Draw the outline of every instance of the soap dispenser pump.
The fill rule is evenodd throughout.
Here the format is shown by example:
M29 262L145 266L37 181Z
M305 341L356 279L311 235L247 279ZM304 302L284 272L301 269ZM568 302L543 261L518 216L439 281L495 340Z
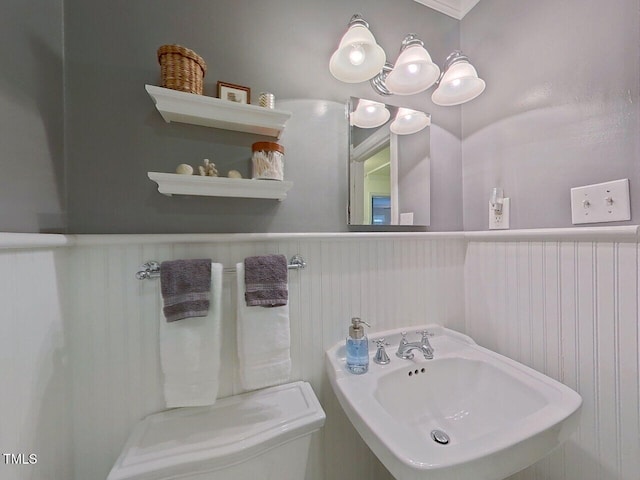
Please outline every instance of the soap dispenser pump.
M349 335L346 340L346 365L349 371L354 374L365 374L368 370L369 360L368 339L364 332L364 325L371 326L366 322L357 317L351 319L351 325L349 328Z

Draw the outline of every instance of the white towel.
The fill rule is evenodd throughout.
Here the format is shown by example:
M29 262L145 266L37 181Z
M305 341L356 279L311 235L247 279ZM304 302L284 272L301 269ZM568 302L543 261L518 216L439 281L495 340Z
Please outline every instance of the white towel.
M260 306L247 307L245 300L244 267L243 263L237 263L236 267L237 279L237 342L241 383L245 389L250 390L262 388L287 382L291 374L289 305L267 308Z
M160 320L160 348L161 364L164 375L164 390L165 400L167 408L211 405L215 403L217 397L219 381L221 338L221 318L222 264L212 263L210 308L207 316L203 317L190 318L175 322L167 322L163 316Z

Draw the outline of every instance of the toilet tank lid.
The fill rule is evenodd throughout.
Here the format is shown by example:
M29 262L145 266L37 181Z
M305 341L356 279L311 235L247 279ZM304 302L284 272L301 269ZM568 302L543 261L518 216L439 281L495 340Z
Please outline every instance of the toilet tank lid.
M191 472L213 471L248 459L264 451L319 429L324 423L325 415L310 385L304 381L287 384L220 399L212 406L179 408L150 415L137 424L106 480L157 480Z

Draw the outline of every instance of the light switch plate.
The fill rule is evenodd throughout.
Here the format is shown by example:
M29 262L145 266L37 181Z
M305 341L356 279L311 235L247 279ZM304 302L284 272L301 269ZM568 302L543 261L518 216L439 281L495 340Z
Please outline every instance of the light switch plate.
M504 198L503 200L502 213L499 215L496 214L490 202L489 205L489 230L496 230L509 229L510 205L510 198Z
M630 206L629 183L628 178L614 181L579 187L575 187L571 189L571 200L572 224L578 224L595 223L630 220Z

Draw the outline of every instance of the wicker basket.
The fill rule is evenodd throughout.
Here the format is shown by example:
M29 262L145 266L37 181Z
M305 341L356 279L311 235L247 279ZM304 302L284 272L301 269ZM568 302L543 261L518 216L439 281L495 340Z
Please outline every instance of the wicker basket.
M203 79L206 72L206 63L200 56L190 49L177 45L162 45L157 52L158 60L161 66L161 86L167 88L197 94L202 95L203 91Z

